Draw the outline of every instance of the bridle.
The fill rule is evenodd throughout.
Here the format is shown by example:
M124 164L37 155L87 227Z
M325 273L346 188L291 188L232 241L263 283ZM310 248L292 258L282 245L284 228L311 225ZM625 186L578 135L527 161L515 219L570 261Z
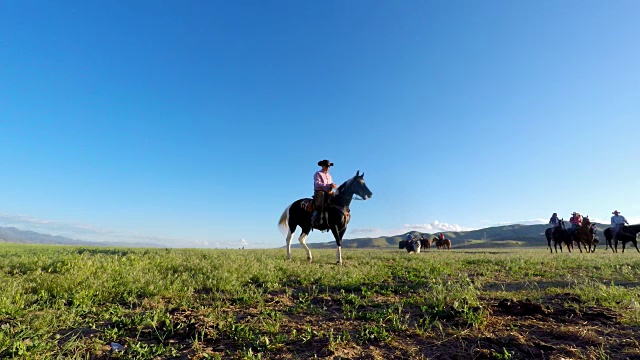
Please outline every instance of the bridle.
M349 198L347 197L349 196L344 194L344 189L351 186L351 180L344 185L344 188L341 192L340 187L338 190L335 196L339 196L345 198ZM364 201L365 199L361 196L353 192L351 196L351 200L355 200Z

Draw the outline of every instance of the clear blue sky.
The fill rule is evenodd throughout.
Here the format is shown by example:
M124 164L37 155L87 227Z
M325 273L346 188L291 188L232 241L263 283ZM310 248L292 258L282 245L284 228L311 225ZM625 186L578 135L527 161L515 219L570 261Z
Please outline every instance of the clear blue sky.
M573 210L606 221L616 207L631 220L640 221L639 181L640 129L640 1L253 1L65 1L6 1L0 2L0 187L0 224L87 239L161 242L175 246L226 246L273 247L285 245L275 223L289 202L312 194L312 178L320 159L331 159L333 179L340 184L361 169L374 197L352 205L353 218L345 238L444 228L478 228L501 223L547 220L554 210L567 219ZM329 241L332 237L314 231L309 242Z

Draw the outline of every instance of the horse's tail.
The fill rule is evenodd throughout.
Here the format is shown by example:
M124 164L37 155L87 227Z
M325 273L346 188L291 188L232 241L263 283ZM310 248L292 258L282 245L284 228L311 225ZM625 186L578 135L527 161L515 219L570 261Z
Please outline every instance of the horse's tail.
M285 234L289 231L288 223L289 213L291 206L290 204L284 211L280 218L278 225L279 228L282 233Z

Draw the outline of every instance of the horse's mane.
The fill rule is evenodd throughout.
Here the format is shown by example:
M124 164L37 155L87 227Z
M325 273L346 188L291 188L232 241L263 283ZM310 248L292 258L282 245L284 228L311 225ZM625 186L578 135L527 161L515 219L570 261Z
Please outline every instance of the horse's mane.
M353 182L355 176L347 180L338 187L335 192L335 195L337 195Z

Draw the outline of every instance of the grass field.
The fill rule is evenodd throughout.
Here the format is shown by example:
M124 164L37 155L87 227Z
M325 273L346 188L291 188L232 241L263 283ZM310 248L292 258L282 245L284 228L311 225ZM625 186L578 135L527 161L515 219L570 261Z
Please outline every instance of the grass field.
M334 250L313 250L314 263L306 263L303 250L293 250L294 261L285 261L285 250L219 250L121 249L31 246L3 244L0 248L0 358L41 359L105 358L288 359L324 358L333 359L534 359L640 359L640 254L631 251L621 254L599 251L594 254L549 254L547 249L484 249L480 251L433 250L417 255L399 251L344 250L344 267L336 266ZM115 352L112 342L124 347Z

